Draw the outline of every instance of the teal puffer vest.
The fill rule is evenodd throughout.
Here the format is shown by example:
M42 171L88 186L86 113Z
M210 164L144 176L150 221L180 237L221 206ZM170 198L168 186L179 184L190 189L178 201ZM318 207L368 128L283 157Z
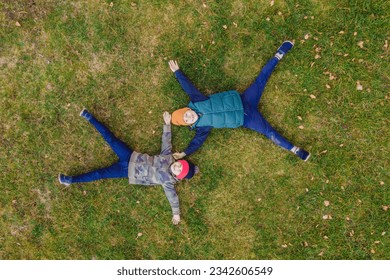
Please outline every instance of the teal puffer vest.
M200 116L197 122L192 127L211 126L217 128L234 128L242 126L244 121L244 111L242 101L239 93L233 90L210 95L208 100L198 102L194 103L190 102L187 106L199 114Z

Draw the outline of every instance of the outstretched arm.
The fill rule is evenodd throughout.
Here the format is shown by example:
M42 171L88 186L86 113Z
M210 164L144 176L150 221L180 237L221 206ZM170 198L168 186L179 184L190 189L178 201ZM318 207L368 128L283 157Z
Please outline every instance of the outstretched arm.
M174 185L170 183L167 183L163 185L163 188L167 198L171 206L172 210L173 217L172 218L172 223L176 225L180 222L180 212L179 201Z
M196 128L196 133L194 137L186 149L181 153L175 153L174 156L176 159L181 158L187 155L189 155L193 153L201 147L207 138L211 131L212 127L210 126L206 126L204 127L200 127Z
M191 101L195 103L196 102L207 100L208 98L199 91L191 82L179 68L177 61L171 60L170 59L169 64L170 68L175 75L178 81L183 89L189 96Z
M172 137L171 130L171 116L168 112L164 112L163 117L164 121L162 138L162 142L161 153L159 154L168 155L172 153L172 148L171 135Z

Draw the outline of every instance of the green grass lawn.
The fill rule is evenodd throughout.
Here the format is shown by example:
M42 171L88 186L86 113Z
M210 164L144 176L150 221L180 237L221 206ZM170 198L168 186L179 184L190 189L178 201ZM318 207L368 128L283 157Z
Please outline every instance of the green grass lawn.
M118 1L2 0L0 7L0 259L389 259L390 234L389 143L389 2L385 0L348 1L344 0L302 0L274 1L267 0L189 1ZM233 89L243 92L279 46L286 39L295 40L295 47L278 65L265 89L259 109L277 130L294 144L310 151L313 156L305 163L257 133L243 128L214 130L202 148L190 157L201 169L200 176L177 185L181 204L182 222L179 226L172 225L170 207L161 187L147 188L128 184L127 180L109 180L64 187L57 182L58 172L73 175L110 165L116 157L92 126L77 115L86 107L135 150L152 154L160 152L163 113L184 106L190 101L175 79L167 64L169 59L176 59L182 69L199 89L206 94ZM174 151L182 151L194 135L186 128L173 127Z

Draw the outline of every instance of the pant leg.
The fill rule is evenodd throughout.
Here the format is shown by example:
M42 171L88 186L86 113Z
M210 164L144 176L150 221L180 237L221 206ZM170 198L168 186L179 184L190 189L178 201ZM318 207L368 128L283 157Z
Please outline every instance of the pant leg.
M250 104L257 107L258 104L267 82L274 69L279 61L277 58L273 57L273 58L269 60L265 66L264 66L254 82L243 92L243 96L248 102Z
M264 135L272 141L277 145L289 151L295 146L282 136L269 124L256 108L250 107L244 108L245 112L244 118L244 122L243 126L258 132Z
M109 145L114 152L116 153L120 160L121 161L129 160L133 151L123 142L114 136L114 135L105 125L100 122L94 117L92 116L89 120L89 121L96 129L102 136Z
M115 178L127 178L128 176L128 161L119 161L108 167L96 170L83 174L76 176L72 176L71 179L72 184L75 183L89 182L98 180L102 179Z

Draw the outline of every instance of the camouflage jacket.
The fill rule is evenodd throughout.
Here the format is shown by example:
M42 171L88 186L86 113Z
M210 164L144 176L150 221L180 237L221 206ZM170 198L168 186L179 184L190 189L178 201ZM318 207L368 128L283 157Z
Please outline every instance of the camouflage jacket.
M148 185L162 185L167 198L171 206L173 214L180 214L179 204L179 200L174 186L177 180L170 172L170 165L175 161L172 155L171 132L171 125L163 125L162 144L161 154L154 156L150 156L147 154L142 154L134 151L131 156L129 163L128 170L129 184Z

